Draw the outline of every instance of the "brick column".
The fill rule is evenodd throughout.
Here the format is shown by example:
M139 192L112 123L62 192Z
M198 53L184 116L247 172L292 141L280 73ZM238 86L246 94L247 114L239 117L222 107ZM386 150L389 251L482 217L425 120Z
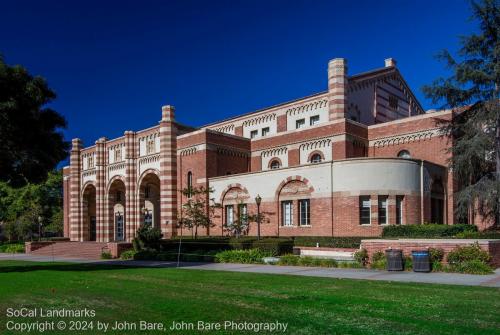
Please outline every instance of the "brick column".
M76 138L72 140L72 148L70 154L70 215L69 219L70 223L70 239L73 241L83 240L79 230L81 223L80 208L81 174L81 159L80 152L82 148L82 144L80 139Z
M347 89L348 85L347 68L347 60L342 58L337 58L330 61L328 67L328 87L329 95L328 93L329 107L329 120L332 120L344 118L347 112Z
M161 229L164 238L171 237L175 234L175 227L177 223L177 173L176 152L177 148L176 139L176 126L174 122L175 119L173 106L166 106L162 107L162 117L160 123L160 221Z
M125 232L125 239L130 242L134 238L136 229L135 228L139 210L137 207L136 196L136 189L137 177L136 160L137 155L136 146L136 133L132 131L125 131L125 157L126 167L125 186L126 190L125 199L126 204L125 209L125 217L126 221Z
M105 212L106 181L105 183L106 175L106 161L107 163L106 154L106 138L102 137L96 141L96 241L101 242L107 241L105 238L105 228L106 230L105 222L106 210Z
M64 217L63 221L63 225L64 237L69 238L70 236L70 180L70 167L64 167L63 170L63 217Z

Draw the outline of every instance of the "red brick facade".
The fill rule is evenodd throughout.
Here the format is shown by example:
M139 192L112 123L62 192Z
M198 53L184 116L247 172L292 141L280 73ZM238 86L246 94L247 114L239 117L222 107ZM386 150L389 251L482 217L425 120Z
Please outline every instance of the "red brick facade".
M177 215L186 198L180 191L189 186L213 187L213 198L223 206L213 216L214 226L199 234L226 235L224 227L227 223L226 206L246 204L248 213L256 214L255 198L258 194L262 198L261 211L266 215L260 231L264 236L379 236L384 224L419 224L424 222L455 223L453 200L456 184L447 168L449 140L439 132L439 127L453 116L451 111L424 112L391 59L385 62L387 67L348 77L346 60L336 59L329 63L327 91L196 129L176 123L173 108L165 105L159 125L138 132L126 131L123 137L113 140L99 139L94 147L82 148L80 140L74 138L69 167L64 169L65 235L73 240L130 241L140 225L146 222L162 229L165 237L193 233L177 229ZM244 194L244 198L235 198L226 192L228 187L237 184L234 194ZM362 212L369 216L369 222L360 223ZM256 235L256 226L251 224L249 234ZM484 229L487 224L477 222Z

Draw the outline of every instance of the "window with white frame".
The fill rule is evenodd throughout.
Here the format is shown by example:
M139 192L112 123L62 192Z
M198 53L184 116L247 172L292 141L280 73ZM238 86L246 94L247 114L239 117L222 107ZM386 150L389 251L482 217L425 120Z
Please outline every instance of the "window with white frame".
M247 206L246 204L239 204L238 207L238 211L239 219L242 224L246 224L248 219Z
M384 224L388 224L388 197L386 196L379 196L378 199L378 214L379 224L384 225Z
M310 119L310 126L312 126L318 124L320 120L320 116L318 115L314 115L316 116L311 116Z
M122 161L122 152L121 148L116 148L114 151L114 160L115 162L119 162Z
M293 205L292 201L282 201L282 225L285 226L293 226Z
M151 154L155 152L155 143L154 139L150 139L147 141L146 152L147 154Z
M363 225L369 225L371 222L371 205L370 196L360 196L359 199L359 208L360 224Z
M399 225L403 224L403 206L404 196L397 196L396 199L396 224Z
M234 210L233 205L226 205L225 208L226 226L229 226L233 225L234 221Z
M318 153L316 153L312 155L311 158L310 162L313 163L320 163L322 160L322 158L320 154Z
M310 200L308 199L302 199L298 201L299 207L299 225L302 226L309 226L310 224Z
M92 155L88 157L87 161L88 169L94 168L94 156Z
M258 135L258 130L252 130L250 133L250 138L253 139L257 137Z
M270 131L270 128L268 127L264 127L266 128L262 128L261 135L262 133L262 137L264 137L268 135L269 135Z
M305 119L299 119L297 120L296 121L296 129L299 129L304 127L305 125Z
M270 168L273 169L278 169L280 168L280 164L279 160L275 159L270 163Z

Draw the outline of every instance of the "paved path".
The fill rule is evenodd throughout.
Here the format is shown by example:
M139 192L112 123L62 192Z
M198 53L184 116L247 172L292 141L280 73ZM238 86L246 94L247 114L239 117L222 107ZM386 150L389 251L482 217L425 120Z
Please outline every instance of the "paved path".
M396 272L379 271L363 269L316 268L312 267L238 264L204 263L192 263L182 262L179 267L185 269L243 272L305 276L318 277L375 280L441 284L496 287L500 289L500 269L497 269L494 274L488 275L473 275L450 273L430 273ZM132 261L110 260L92 260L74 259L59 257L36 256L27 254L4 254L0 253L0 260L19 260L45 262L70 262L143 267L175 267L178 265L174 262L152 261Z

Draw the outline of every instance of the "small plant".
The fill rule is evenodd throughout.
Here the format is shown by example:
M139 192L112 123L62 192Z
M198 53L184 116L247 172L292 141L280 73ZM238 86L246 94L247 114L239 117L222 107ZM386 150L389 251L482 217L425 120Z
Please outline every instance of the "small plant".
M112 259L112 256L110 252L108 251L103 251L101 254L101 259Z
M133 240L133 246L135 251L138 252L144 250L154 250L159 251L160 249L162 234L159 228L154 228L150 226L142 224L136 233L136 237Z
M489 265L482 261L475 259L477 260L471 260L465 261L461 263L450 265L450 270L453 272L457 272L471 274L489 274L493 273L493 271Z
M11 253L24 253L25 251L25 246L22 244L14 243L16 244L10 244L4 245L0 252Z
M413 268L413 260L411 256L408 256L404 257L404 269L407 271L411 271Z
M382 251L376 251L372 256L371 264L370 264L372 269L386 269L386 265L387 263L385 255Z
M263 264L263 258L272 256L270 253L262 251L258 249L250 249L248 250L229 250L220 252L215 255L215 261L222 263L232 263L255 264Z
M358 251L354 253L354 257L357 262L362 266L366 266L368 262L369 259L367 250L363 248Z
M459 247L455 249L448 254L447 260L450 265L454 265L470 261L480 261L486 264L490 261L490 256L487 251L482 250L477 242L471 245Z
M291 254L287 254L282 256L281 256L278 262L278 265L290 265L295 266L293 265L298 265L299 259L301 257Z
M339 262L338 265L339 268L363 268L364 266L360 263L356 261L355 262L349 261L342 261L344 262Z
M120 258L123 260L133 260L136 253L136 251L134 250L128 250L122 253L121 252Z

